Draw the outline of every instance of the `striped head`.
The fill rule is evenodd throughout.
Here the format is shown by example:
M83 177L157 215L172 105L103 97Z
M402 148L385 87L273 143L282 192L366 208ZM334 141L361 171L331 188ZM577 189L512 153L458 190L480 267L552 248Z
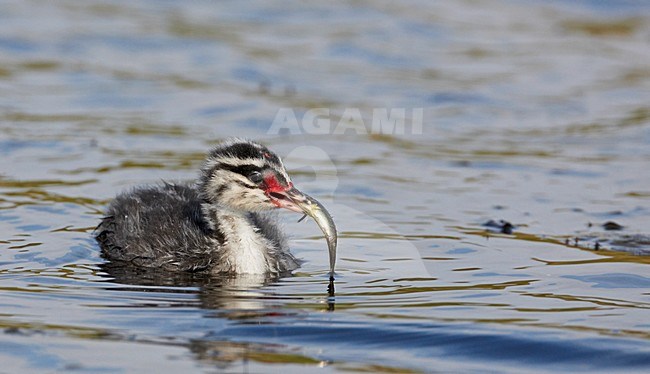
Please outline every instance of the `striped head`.
M281 207L296 211L301 211L293 201L301 195L294 187L282 162L278 156L263 145L251 141L239 139L230 139L213 149L208 155L201 171L200 186L204 199L211 203L233 210L246 211L261 211Z

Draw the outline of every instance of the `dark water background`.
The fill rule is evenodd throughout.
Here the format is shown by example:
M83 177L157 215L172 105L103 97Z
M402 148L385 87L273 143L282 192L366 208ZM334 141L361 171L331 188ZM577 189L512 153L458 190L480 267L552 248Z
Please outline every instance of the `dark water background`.
M644 1L349 1L317 2L25 1L7 0L0 7L0 372L130 372L157 371L300 372L307 370L367 372L550 371L647 372L650 368L650 49L650 7ZM106 267L91 234L106 203L119 191L135 184L194 178L205 151L220 140L235 135L258 139L283 156L297 186L323 201L334 214L340 233L336 298L327 299L327 258L324 241L313 222L296 223L297 216L282 214L294 253L307 262L292 278L190 279L155 273L132 273ZM269 131L280 108L291 108L299 119L310 108L329 108L333 128L347 108L357 108L369 127L374 108L423 108L423 134L363 134L361 127L341 135ZM484 225L491 220L511 222L512 234ZM607 221L623 226L622 230L605 230Z

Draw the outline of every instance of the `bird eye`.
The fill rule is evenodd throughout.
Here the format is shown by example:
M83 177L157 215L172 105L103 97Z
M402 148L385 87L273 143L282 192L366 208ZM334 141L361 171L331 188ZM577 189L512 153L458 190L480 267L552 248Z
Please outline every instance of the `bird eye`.
M252 182L256 184L260 184L263 180L262 174L261 173L257 171L254 171L250 173L248 177Z

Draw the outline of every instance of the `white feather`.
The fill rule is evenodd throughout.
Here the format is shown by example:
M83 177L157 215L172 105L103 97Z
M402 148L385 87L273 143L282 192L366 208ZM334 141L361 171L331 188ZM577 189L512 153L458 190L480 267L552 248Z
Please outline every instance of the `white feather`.
M221 224L220 228L225 238L224 246L225 254L224 260L229 263L233 272L240 274L262 274L269 271L269 265L266 256L267 250L273 246L255 230L246 217L240 212L225 210L218 210L217 217Z

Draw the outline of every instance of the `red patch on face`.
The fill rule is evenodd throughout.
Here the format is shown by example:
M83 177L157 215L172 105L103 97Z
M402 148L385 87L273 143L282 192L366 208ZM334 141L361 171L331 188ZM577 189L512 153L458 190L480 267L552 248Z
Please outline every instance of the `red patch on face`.
M282 185L275 176L275 175L270 174L272 175L269 175L264 178L264 182L266 186L266 191L267 193L272 192L282 192L286 190L287 188L283 186Z
M271 202L278 207L282 207L282 204L276 199L270 196L271 193L282 193L292 189L293 187L292 181L291 183L290 181L286 187L278 181L277 177L273 174L269 174L264 178L265 190L265 194L270 197Z
M272 192L280 193L288 190L293 187L291 181L287 187L283 186L278 180L275 175L269 173L264 179L265 189L265 193L268 197ZM271 197L271 202L278 207L282 207L281 203L275 199Z

